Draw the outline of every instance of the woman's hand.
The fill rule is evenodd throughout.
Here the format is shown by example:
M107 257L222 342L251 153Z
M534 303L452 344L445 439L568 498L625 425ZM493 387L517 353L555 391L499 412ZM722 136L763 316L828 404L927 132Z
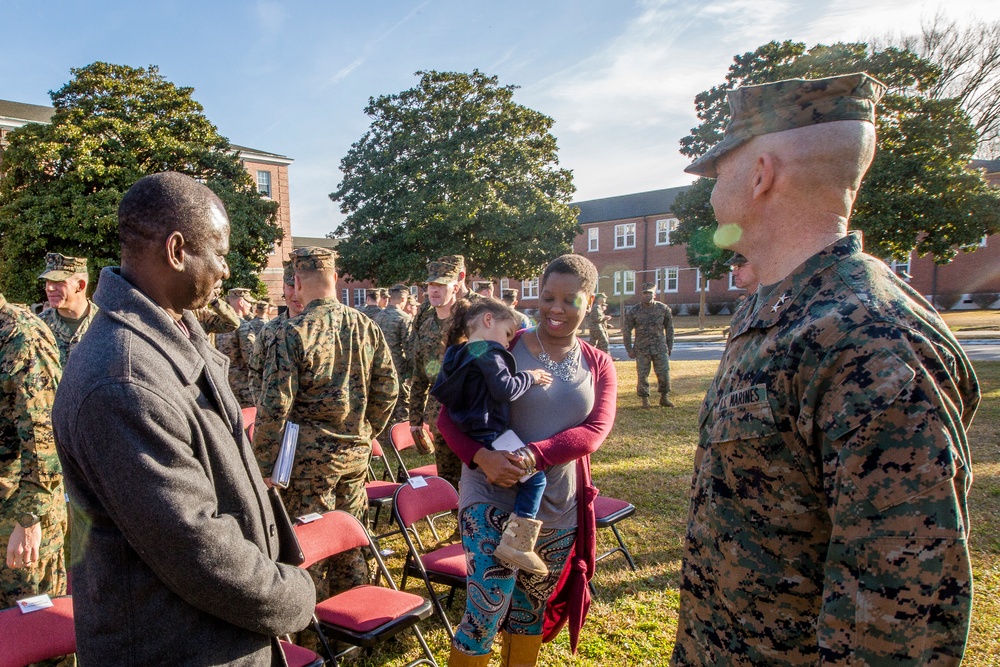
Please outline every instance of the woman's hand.
M523 468L519 465L520 457L508 452L494 451L482 447L473 457L473 462L481 468L490 483L501 487L508 488L514 485L525 474Z

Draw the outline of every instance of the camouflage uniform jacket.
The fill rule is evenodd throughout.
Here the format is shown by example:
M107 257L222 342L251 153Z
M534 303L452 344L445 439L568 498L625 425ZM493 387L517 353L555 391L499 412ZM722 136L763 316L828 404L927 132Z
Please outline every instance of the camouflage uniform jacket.
M240 340L252 336L248 329L250 321L243 321L235 332L217 335L217 349L228 357L230 361L229 370L229 382L235 396L242 407L253 406L253 397L250 391L249 369L248 368L249 356L243 353L247 346Z
M288 319L288 311L286 310L262 325L256 336L248 361L248 370L250 391L255 404L259 399L262 388L263 366L267 350L274 340L276 330Z
M293 474L297 478L322 478L343 468L366 462L371 450L371 439L387 425L398 394L398 386L389 350L381 332L371 320L333 298L313 300L301 314L276 329L274 341L266 351L263 375L263 392L259 401L253 442L255 454L265 476L269 475L280 444L286 420L297 423L300 429Z
M654 301L649 306L638 304L627 309L622 332L623 336L624 346L627 353L635 352L639 354L657 354L665 351L672 352L674 332L671 310L667 305ZM635 332L634 344L632 337L633 328Z
M0 431L0 544L6 544L16 518L28 512L43 517L56 515L57 522L66 516L62 487L62 470L57 455L51 423L51 409L61 372L58 350L51 331L24 307L11 304L0 294Z
M215 298L208 304L192 312L201 325L207 335L233 332L241 325L243 321L234 309L223 299Z
M921 296L897 279L883 262L862 253L860 237L855 232L817 253L782 281L758 308L756 294L735 312L732 334L702 408L682 575L679 624L673 664L792 665L959 664L967 637L972 597L966 497L972 477L966 432L979 402L979 387L971 365L945 324Z
M406 377L408 373L407 349L411 332L412 317L394 305L389 305L375 316L374 320L381 330L390 349L395 367L400 377Z
M414 337L412 366L413 370L409 410L409 420L411 425L416 426L427 422L431 427L432 431L437 432L436 420L441 405L429 392L436 379L441 366L446 348L446 335L452 319L439 320L433 310L430 315L425 317L419 330Z
M375 320L374 319L383 309L376 305L368 304L358 309L360 313L361 312L371 319Z
M59 351L60 365L64 366L72 350L86 332L98 310L97 305L88 300L88 310L75 332L67 325L59 315L56 308L47 308L40 313L39 317L46 323L53 334Z
M595 303L588 315L588 324L590 336L593 338L601 336L608 336L607 322L610 321L610 317L606 315L606 306L601 306Z

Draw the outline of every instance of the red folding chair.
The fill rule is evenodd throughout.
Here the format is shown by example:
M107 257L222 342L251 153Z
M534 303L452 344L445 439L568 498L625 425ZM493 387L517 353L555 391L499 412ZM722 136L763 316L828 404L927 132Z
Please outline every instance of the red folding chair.
M326 661L321 656L310 650L281 639L279 643L289 667L323 667Z
M596 519L596 525L597 529L610 528L619 546L596 556L595 564L617 553L621 553L625 558L631 570L636 572L636 565L618 527L617 523L635 514L636 510L635 506L624 500L598 495L594 502L594 507ZM592 580L589 584L592 594L596 595L596 588Z
M400 484L393 479L378 479L373 468L370 459L369 466L369 479L366 483L365 487L370 509L375 508L374 517L369 521L373 534L376 530L382 508L391 508L393 495ZM381 458L386 471L391 476L390 467L384 457L384 453L377 439L373 439L371 459ZM395 534L397 530L391 530L385 533L375 534L376 539L381 539L387 536Z
M407 554L402 571L401 588L405 589L408 576L421 577L434 605L450 637L454 638L454 631L444 611L440 598L434 590L433 583L450 587L446 602L451 608L456 588L464 588L466 584L467 570L465 554L461 542L427 551L417 547L410 533L417 534L413 524L423 519L457 510L458 506L458 494L449 482L439 477L431 476L401 484L394 497L393 512L407 545Z
M437 464L429 464L407 470L401 452L416 447L410 427L409 422L400 422L390 427L390 444L397 460L398 470L396 478L402 482L412 477L421 476L425 477L437 475ZM430 435L430 427L425 423L422 428Z
M356 647L370 649L408 629L413 630L425 656L408 663L406 667L422 664L438 666L417 624L434 614L432 604L418 595L398 590L392 580L372 537L357 519L343 511L333 511L323 515L321 519L305 524L295 525L295 531L307 560L299 567L305 568L332 556L357 548L367 548L376 563L380 577L385 579L389 588L367 584L354 587L317 603L312 623L333 666L337 666L341 657L354 651ZM352 646L339 653L334 653L330 647L330 639Z
M257 411L257 407L247 407L241 409L244 425L244 431L246 432L248 439L252 441L253 437L255 420Z
M73 654L76 650L76 642L73 618L72 599L69 595L51 598L54 606L25 614L16 606L0 611L0 667L23 667L41 661Z

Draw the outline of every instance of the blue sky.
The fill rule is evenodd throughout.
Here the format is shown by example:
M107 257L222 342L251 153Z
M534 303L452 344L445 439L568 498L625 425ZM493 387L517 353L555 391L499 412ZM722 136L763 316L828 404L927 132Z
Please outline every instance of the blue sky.
M577 201L687 184L692 179L681 171L689 161L678 153L678 140L696 124L692 97L721 81L733 57L771 40L795 39L810 44L862 39L892 31L910 33L939 11L956 20L1000 20L1000 1L842 0L832 3L809 0L505 0L413 0L242 2L224 0L92 3L0 0L5 26L1 49L0 99L49 105L48 91L57 89L72 77L69 70L99 60L135 66L157 65L168 81L192 87L208 118L234 143L289 156L292 227L296 236L322 236L334 229L343 216L327 196L340 183L339 161L370 124L363 111L369 97L398 92L415 85L417 70L481 71L499 76L501 83L519 85L514 100L553 117L562 166L574 170Z

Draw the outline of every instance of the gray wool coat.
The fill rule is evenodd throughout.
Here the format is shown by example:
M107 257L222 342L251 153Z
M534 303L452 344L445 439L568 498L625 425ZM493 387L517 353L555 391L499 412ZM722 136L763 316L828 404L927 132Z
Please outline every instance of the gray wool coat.
M315 591L307 571L274 562L278 550L274 520L259 471L244 433L240 409L227 383L228 359L212 348L190 311L183 316L190 340L162 309L122 277L118 268L103 269L94 299L101 309L68 362L53 408L54 429L71 505L73 547L72 588L80 665L284 665L274 636L301 630L309 623L315 602Z

